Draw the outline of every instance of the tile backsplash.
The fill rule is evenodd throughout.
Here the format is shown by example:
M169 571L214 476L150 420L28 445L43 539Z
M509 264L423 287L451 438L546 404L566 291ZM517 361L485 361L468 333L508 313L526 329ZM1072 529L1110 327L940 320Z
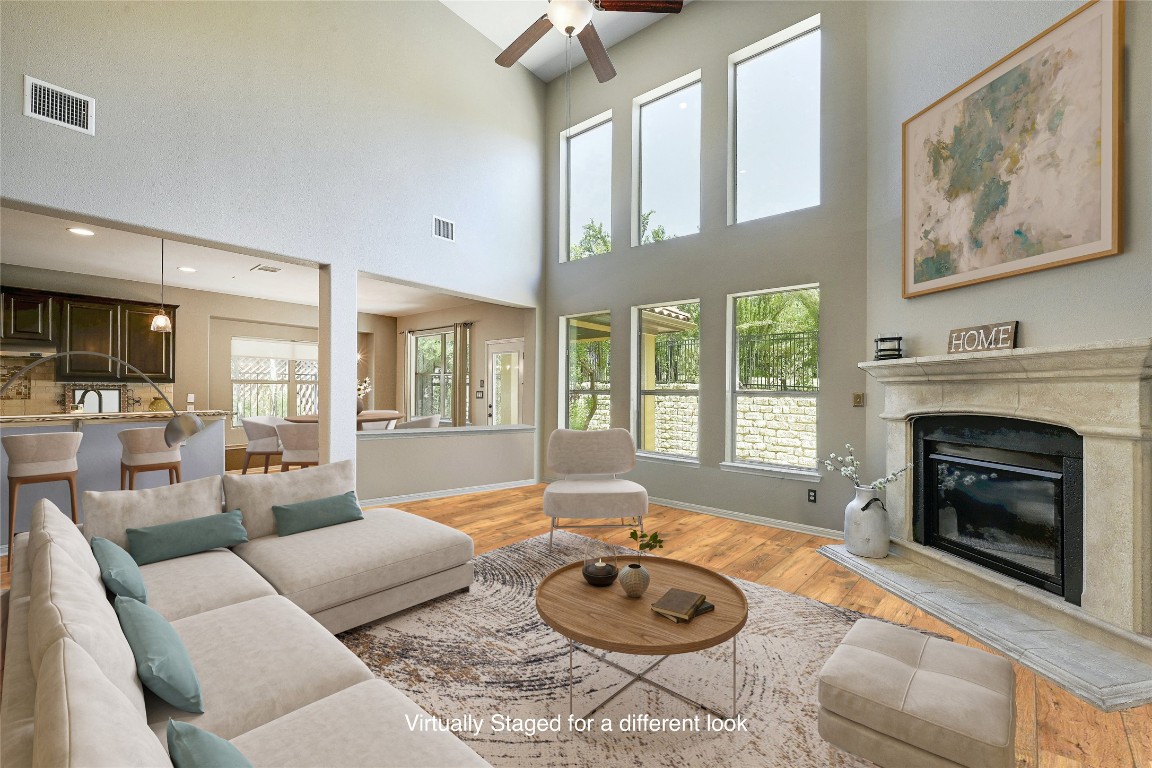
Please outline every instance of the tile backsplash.
M48 363L31 370L6 393L0 403L0 416L60 414L66 412L64 401L66 389L73 387L107 388L114 385L107 383L56 382L54 365ZM122 407L124 411L139 412L146 411L156 392L149 384L141 382L128 385L128 396L123 399ZM0 385L8 382L9 378L27 362L17 359L0 363ZM169 400L173 397L174 386L170 384L158 384Z

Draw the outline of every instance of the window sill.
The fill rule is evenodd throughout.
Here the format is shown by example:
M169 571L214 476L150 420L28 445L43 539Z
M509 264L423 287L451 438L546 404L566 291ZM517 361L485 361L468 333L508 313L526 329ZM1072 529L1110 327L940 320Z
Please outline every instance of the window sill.
M725 471L774 477L812 483L821 483L822 475L816 470L794 469L781 466L774 466L734 462L720 462L720 470Z
M642 461L647 461L655 463L665 463L681 465L686 465L700 467L700 462L698 458L637 451L637 460Z

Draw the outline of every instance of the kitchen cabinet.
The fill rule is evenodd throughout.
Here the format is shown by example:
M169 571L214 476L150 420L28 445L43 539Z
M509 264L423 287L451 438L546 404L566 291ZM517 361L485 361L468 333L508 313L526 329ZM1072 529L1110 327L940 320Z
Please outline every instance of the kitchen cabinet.
M120 337L119 308L118 304L69 298L63 298L60 302L60 316L61 336L59 352L94 352L118 357L120 350ZM78 355L61 358L57 361L57 380L105 381L119 379L120 364L100 357L85 355Z
M168 314L173 320L173 332L169 334L151 331L151 320L158 313L155 306L121 304L120 308L121 342L121 357L156 382L173 382L174 376L175 309L165 307ZM129 380L142 380L139 376L129 369L122 371L122 378Z
M33 292L5 291L0 296L0 307L2 307L2 319L0 319L0 336L7 340L50 342L54 341L54 300L52 296Z

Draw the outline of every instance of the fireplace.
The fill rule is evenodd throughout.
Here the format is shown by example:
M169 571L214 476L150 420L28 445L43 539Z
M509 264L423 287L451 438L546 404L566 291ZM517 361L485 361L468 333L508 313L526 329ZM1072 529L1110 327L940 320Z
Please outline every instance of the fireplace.
M941 550L1063 597L1066 602L1080 605L1083 579L1083 448L1081 436L1071 429L1049 424L995 416L953 415L920 417L913 420L913 537L916 542Z

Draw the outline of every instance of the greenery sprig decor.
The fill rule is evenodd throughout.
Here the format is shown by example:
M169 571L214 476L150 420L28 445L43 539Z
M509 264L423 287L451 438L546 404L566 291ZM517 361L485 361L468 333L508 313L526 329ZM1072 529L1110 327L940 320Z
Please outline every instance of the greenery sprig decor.
M642 553L646 551L650 552L657 549L663 548L665 541L659 537L658 532L647 533L632 529L630 533L630 538L637 542L638 550Z
M840 474L852 481L855 486L880 490L898 479L901 475L914 465L910 463L888 475L866 484L861 482L858 473L861 463L854 455L854 450L852 444L846 444L847 454L843 456L838 456L833 453L828 454L830 459L823 461L827 469L834 472L838 470Z

